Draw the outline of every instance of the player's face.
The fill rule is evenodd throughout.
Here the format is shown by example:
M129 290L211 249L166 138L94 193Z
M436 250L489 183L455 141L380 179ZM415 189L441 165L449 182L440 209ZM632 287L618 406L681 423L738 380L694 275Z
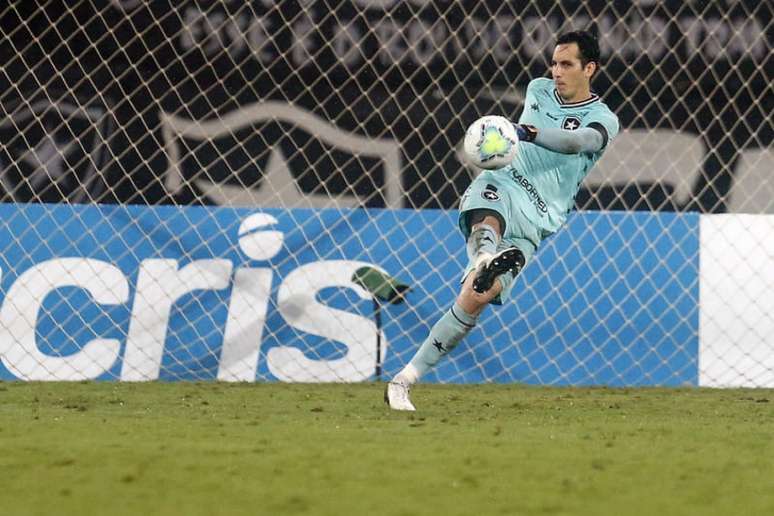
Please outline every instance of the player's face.
M571 102L585 100L590 94L590 80L596 65L590 62L584 67L581 61L579 49L577 43L557 45L554 51L551 66L552 75L559 95L565 100Z

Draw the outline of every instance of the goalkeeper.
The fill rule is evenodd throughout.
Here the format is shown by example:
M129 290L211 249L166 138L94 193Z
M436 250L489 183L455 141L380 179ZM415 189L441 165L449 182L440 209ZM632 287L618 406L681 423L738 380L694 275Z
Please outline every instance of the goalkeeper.
M463 276L461 290L454 304L434 326L412 359L387 385L385 400L394 410L415 410L409 396L412 385L454 348L475 325L480 314L489 303L500 304L508 297L516 276L534 254L541 241L559 229L574 205L574 198L584 178L619 131L619 120L590 88L591 79L599 68L600 51L596 38L585 30L562 34L557 40L551 64L551 78L532 79L527 88L524 108L516 128L521 143L518 153L509 166L496 170L485 170L473 181L461 198L459 226L466 238L469 263Z

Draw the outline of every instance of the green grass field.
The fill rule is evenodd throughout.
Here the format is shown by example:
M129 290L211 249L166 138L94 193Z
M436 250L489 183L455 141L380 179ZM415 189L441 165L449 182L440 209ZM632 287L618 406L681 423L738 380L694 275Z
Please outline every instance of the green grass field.
M517 386L420 386L412 396L420 411L414 414L392 413L382 403L382 384L334 385L146 383L0 383L0 513L10 515L37 514L197 514L422 515L537 514L774 515L774 392L765 390L713 390L540 388Z

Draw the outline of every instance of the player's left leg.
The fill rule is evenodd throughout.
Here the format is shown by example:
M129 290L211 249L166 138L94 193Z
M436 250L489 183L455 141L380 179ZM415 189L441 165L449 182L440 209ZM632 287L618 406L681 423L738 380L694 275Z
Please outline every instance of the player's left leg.
M512 273L515 277L525 265L525 259L524 255L520 249L516 247L508 247L496 253L496 254L477 264L472 287L475 292L480 293L484 293L490 290L496 279L506 273Z

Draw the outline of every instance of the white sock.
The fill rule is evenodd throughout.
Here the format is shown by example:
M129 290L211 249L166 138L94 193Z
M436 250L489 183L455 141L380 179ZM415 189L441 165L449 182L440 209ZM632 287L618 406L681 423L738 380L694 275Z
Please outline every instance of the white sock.
M468 256L474 263L478 262L481 257L490 257L496 254L498 245L500 238L494 228L486 224L479 224L471 233L467 241L467 250Z
M398 373L394 379L394 381L398 381L407 383L410 385L412 385L418 381L419 377L419 372L413 364L409 363Z

